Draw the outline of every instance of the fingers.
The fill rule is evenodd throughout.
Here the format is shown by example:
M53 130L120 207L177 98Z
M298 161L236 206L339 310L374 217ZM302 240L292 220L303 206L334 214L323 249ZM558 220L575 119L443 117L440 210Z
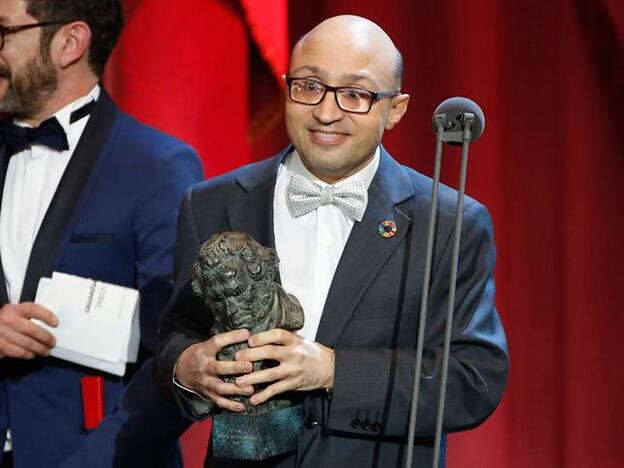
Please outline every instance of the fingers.
M198 392L208 397L220 408L239 412L245 409L244 405L240 402L234 401L227 397L238 396L248 396L253 394L253 386L239 386L233 383L224 381L221 377L244 374L253 370L253 364L248 361L219 361L216 354L224 348L233 344L244 342L249 338L250 334L248 330L237 330L217 335L204 342L192 345L183 351L176 364L176 378L181 384Z
M249 338L248 343L250 347L258 347L268 345L268 344L291 345L301 340L301 337L292 332L281 329L273 329L268 331L259 333Z
M237 378L235 382L237 386L242 387L263 383L274 382L285 378L289 375L284 365L277 366L257 371Z
M284 346L270 345L266 345L256 348L249 348L237 351L235 357L236 361L248 361L252 362L256 361L267 360L266 359L279 361L286 357L287 351Z
M250 332L244 328L240 330L236 330L216 335L209 339L206 343L209 352L215 355L220 351L227 346L234 344L243 342L248 340L250 336Z
M250 337L248 341L249 348L237 351L235 359L243 361L258 361L266 359L276 360L281 361L290 351L285 347L295 345L301 342L302 338L294 333L281 329L273 329L268 331L259 333Z
M291 390L311 390L319 388L328 388L333 386L334 372L334 350L312 341L305 340L295 335L295 339L280 332L279 335L274 335L269 339L292 340L292 345L269 344L254 348L239 350L236 354L236 358L245 361L256 361L271 360L279 362L277 366L263 369L240 376L235 381L238 386L245 386L270 383L269 387L254 395L250 400L252 404L258 404L279 393Z
M248 330L237 330L217 335L204 342L187 348L183 354L190 350L195 355L191 357L191 365L197 367L198 370L208 375L216 376L241 374L253 371L253 366L251 362L242 359L237 361L223 361L217 360L217 354L224 348L231 345L244 342L249 338L250 334Z
M51 333L29 320L23 317L17 319L12 322L13 325L12 330L17 333L25 336L40 343L42 345L49 349L55 346L56 339Z
M229 398L233 396L248 396L253 394L253 387L246 387L242 388L232 383L225 382L217 377L205 375L200 377L196 386L192 387L198 393L209 398L220 408L236 412L241 412L246 409L243 403Z
M32 359L36 356L47 356L50 350L55 344L55 337L50 333L31 321L30 318L44 319L55 326L58 322L57 318L48 310L30 302L17 305L8 304L0 308L0 357L9 357L25 359Z
M222 396L250 396L254 391L252 386L239 386L232 382L226 382L218 377L206 376L199 381L199 390L204 394L212 394Z
M12 343L7 341L0 337L0 358L10 357L11 358L24 359L29 360L34 359L36 355L33 352Z
M196 374L194 379L189 386L201 394L209 397L218 407L237 412L244 411L245 407L242 403L228 398L234 396L249 396L253 394L253 387L249 386L239 386L234 383L226 382L219 377L205 374Z
M19 314L28 319L34 318L39 320L45 323L50 326L54 327L58 326L59 321L55 314L49 310L37 304L30 302L32 303L24 303L20 304L15 307L16 310Z
M265 402L274 396L288 391L296 389L296 384L294 379L287 379L278 381L269 386L262 391L250 397L250 404L254 405L258 405Z
M244 360L236 361L221 361L217 360L216 350L217 348L213 340L218 338L221 335L217 335L209 340L189 346L182 352L177 361L175 375L178 380L184 385L191 387L193 383L198 383L204 376L213 377L228 375L234 375L249 372L253 369L252 363Z
M210 362L207 366L207 372L212 375L218 375L222 376L243 374L253 371L253 366L251 362L242 360L240 361L214 361Z
M27 352L22 356L12 356L15 357L22 357L30 360L30 354L41 356L48 356L50 351L50 346L34 339L27 335L14 331L10 331L6 333L6 340L12 345L20 348Z
M225 398L218 394L207 390L207 395L218 407L234 412L242 412L246 409L243 403Z

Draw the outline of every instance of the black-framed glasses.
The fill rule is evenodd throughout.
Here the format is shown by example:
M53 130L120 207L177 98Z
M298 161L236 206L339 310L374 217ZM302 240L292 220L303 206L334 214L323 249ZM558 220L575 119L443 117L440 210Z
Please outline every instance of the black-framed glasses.
M21 25L7 26L0 26L0 50L2 50L4 46L5 42L5 36L8 35L17 33L26 30L38 27L44 27L56 25L61 25L70 23L75 20L69 20L65 21L54 21L35 23Z
M384 98L394 97L400 95L400 90L390 91L373 91L363 88L351 86L341 87L335 87L327 85L315 79L305 78L286 77L285 80L289 90L289 95L291 100L298 103L308 105L316 105L322 102L328 92L333 92L337 106L342 110L348 112L361 114L365 114L369 112L374 102Z

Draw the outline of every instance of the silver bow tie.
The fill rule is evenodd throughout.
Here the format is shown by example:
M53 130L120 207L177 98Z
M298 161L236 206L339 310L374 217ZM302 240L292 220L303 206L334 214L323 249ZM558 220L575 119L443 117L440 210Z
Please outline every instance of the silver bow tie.
M296 218L304 215L314 210L322 205L332 204L336 206L349 218L359 222L362 220L368 199L366 185L362 180L349 182L335 186L321 186L295 173L291 174L287 201L289 210L292 216Z

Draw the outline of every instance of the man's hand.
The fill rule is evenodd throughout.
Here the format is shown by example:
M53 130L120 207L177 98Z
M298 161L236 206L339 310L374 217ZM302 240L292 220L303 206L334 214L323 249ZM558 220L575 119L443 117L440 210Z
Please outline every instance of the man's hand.
M245 407L242 403L230 400L226 396L237 395L250 396L253 392L253 386L239 386L233 383L224 382L219 376L232 375L247 373L252 371L252 363L248 361L217 361L217 353L227 346L246 341L250 335L249 331L243 329L216 335L206 341L192 345L185 349L177 360L175 370L175 378L180 384L208 397L220 408L238 412L244 411Z
M242 362L258 361L267 359L280 362L278 366L254 372L236 379L236 384L243 389L253 384L274 382L262 391L250 398L250 404L256 405L264 402L275 395L292 390L297 390L301 391L332 387L334 376L334 351L318 343L306 340L292 332L281 329L275 329L252 336L248 341L250 348L238 351L235 358Z
M51 348L55 346L55 337L29 319L34 318L54 327L58 326L58 318L49 310L34 303L22 303L20 304L6 304L0 308L0 358L9 358L33 359L37 356L47 356Z

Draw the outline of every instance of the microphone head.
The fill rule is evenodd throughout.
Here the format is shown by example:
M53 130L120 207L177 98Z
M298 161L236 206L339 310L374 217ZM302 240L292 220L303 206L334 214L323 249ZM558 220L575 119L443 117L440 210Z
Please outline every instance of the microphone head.
M433 116L433 130L437 132L436 121L438 117L441 117L445 130L451 132L463 132L463 120L465 112L474 114L470 129L471 133L470 143L473 143L480 137L484 130L485 126L485 119L482 109L473 101L464 97L452 97L442 102L435 110ZM449 143L449 144L461 146L461 143Z

